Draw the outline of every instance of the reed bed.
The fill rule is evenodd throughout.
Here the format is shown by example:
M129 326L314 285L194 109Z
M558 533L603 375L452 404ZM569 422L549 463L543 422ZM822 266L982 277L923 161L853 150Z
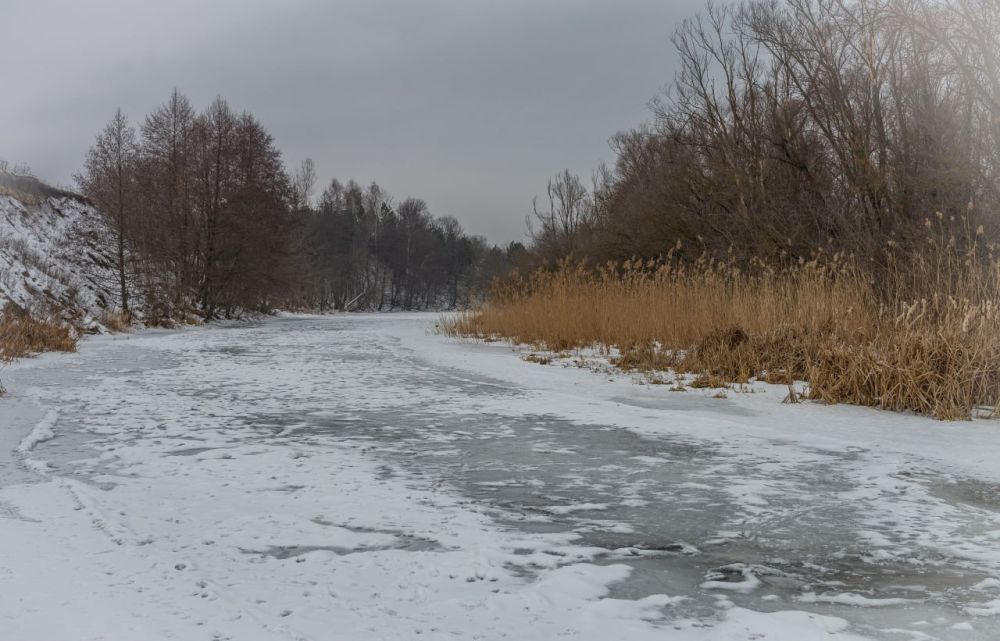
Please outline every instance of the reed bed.
M42 319L8 304L0 313L0 362L7 362L45 352L52 351L72 352L76 350L77 339L73 330L65 324Z
M741 384L753 378L775 383L808 382L808 397L832 403L849 403L934 416L943 419L965 419L983 407L995 414L1000 397L1000 261L973 248L959 254L953 240L938 244L931 240L934 250L899 259L890 247L877 269L846 256L821 256L778 268L759 262L740 267L735 262L703 260L685 264L672 260L610 264L597 269L566 263L496 285L488 304L447 321L445 331L453 335L495 340L502 339L555 351L594 346L617 354L614 362L621 368L651 372L672 370Z

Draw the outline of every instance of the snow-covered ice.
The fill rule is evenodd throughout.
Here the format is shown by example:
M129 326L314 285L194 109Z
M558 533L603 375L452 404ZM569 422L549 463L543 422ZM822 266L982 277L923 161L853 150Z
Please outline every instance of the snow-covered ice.
M24 455L31 451L38 443L55 438L54 427L58 418L58 411L54 409L50 409L46 413L43 419L36 423L32 429L21 441L17 448L18 453Z
M917 639L997 640L1000 618L1000 428L995 422L947 423L860 408L781 404L784 390L758 384L722 399L702 391L672 392L666 386L640 385L628 374L580 366L579 355L542 365L525 361L510 346L457 341L434 334L434 314L284 316L255 324L147 332L86 340L77 355L49 355L0 369L10 395L0 400L0 616L3 641L103 639L666 639L682 641Z

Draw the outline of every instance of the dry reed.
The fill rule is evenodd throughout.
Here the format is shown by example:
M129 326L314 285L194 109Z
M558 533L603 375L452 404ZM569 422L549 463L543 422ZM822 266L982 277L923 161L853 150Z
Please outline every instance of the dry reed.
M105 310L100 317L100 324L109 331L113 333L120 333L128 331L131 326L130 318L123 312L119 310Z
M930 239L930 251L907 258L905 265L888 251L878 279L852 259L841 256L822 257L777 269L759 262L746 267L705 260L685 265L669 258L661 262L629 262L593 270L565 263L555 270L545 270L498 285L486 306L451 319L444 328L449 334L523 343L555 351L594 346L619 353L614 363L622 368L652 372L670 369L741 384L751 378L786 384L805 379L810 398L926 414L945 419L968 418L976 407L996 408L1000 394L1000 260L978 255L975 241L967 252L958 252L954 239Z
M49 351L72 352L76 350L77 340L72 329L63 324L39 319L27 312L8 304L0 313L0 362L7 362Z

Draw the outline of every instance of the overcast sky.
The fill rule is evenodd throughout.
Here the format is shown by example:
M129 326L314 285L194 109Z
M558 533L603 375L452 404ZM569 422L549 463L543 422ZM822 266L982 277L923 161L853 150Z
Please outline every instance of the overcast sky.
M434 215L455 215L467 230L499 243L522 238L533 195L543 195L547 178L564 167L587 177L598 162L614 160L607 141L612 134L649 120L648 102L672 79L676 67L669 40L676 22L699 11L703 0L519 0L483 2L475 0L173 0L153 3L118 0L0 0L4 56L0 124L0 158L29 164L41 179L69 185L95 135L120 105L135 122L164 101L175 85L200 109L220 94L235 108L251 110L273 134L290 167L311 156L322 184L334 177L379 182L397 201L411 195L425 199Z

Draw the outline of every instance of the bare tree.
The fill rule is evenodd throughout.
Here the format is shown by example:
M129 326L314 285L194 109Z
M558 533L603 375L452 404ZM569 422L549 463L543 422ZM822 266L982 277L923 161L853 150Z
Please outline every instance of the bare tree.
M1000 0L751 0L735 6L709 6L703 15L681 24L674 37L681 68L668 92L655 103L653 126L614 136L612 143L619 157L612 173L598 180L587 225L562 225L556 196L548 211L536 212L536 248L543 256L580 250L603 258L656 257L670 250L690 258L700 255L788 260L808 256L821 249L852 252L876 262L888 241L911 247L925 238L924 220L936 217L958 239L971 237L967 230L984 225L992 238L1000 237L1000 218L992 215L1000 205Z
M311 208L311 196L317 180L314 161L310 158L306 158L301 163L291 181L292 187L292 201L291 203L293 210L306 209Z
M147 208L147 237L143 239L146 252L166 262L168 266L166 273L171 279L172 298L173 314L186 312L191 306L190 296L192 283L197 272L195 265L195 240L197 233L193 209L192 172L195 113L188 99L175 89L165 104L147 116L141 130L142 180L143 195Z
M199 237L196 245L200 252L197 262L200 272L198 279L200 305L204 315L211 317L216 311L220 286L220 244L223 240L225 205L233 191L236 178L236 135L237 119L226 101L219 97L195 120L192 152L195 175L192 180L195 196L196 218L200 223Z
M593 202L588 191L578 176L571 174L568 169L549 180L546 190L549 204L548 210L539 210L536 198L533 204L533 215L539 226L537 230L532 230L533 237L544 255L557 258L573 255L579 248L580 235L591 220L593 211Z
M122 313L130 322L132 315L130 300L131 267L129 261L133 222L136 218L136 175L138 156L138 147L135 129L119 108L111 120L97 137L95 143L88 151L83 170L75 179L82 192L97 204L99 209L107 218L114 235L115 265Z

